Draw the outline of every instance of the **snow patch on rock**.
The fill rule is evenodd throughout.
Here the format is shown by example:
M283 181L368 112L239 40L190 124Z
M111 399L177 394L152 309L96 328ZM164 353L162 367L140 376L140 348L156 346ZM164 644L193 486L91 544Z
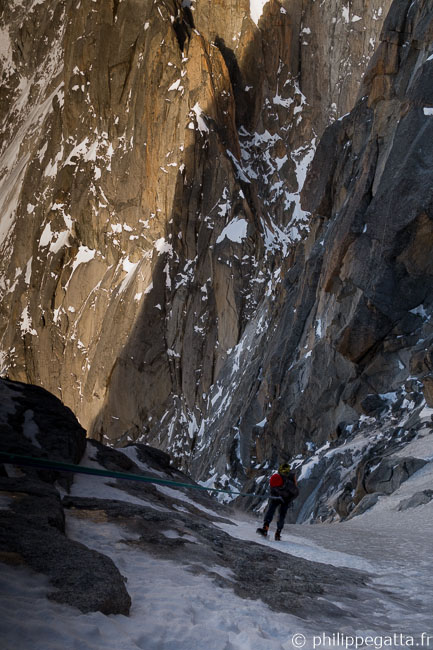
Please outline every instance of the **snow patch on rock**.
M268 0L250 0L250 14L252 19L257 26L260 18L261 18L263 11L265 5L267 4Z
M247 235L248 222L242 218L236 217L231 221L227 224L219 236L216 241L217 244L222 242L226 238L230 240L235 243L241 243L243 239L245 239Z

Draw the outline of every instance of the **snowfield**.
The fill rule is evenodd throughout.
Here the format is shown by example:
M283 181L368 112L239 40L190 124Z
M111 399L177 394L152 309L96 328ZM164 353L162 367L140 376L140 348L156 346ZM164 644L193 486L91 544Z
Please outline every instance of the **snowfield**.
M433 636L431 614L433 607L433 570L431 562L433 531L433 502L403 511L396 510L401 500L433 482L430 463L406 481L392 496L381 498L374 508L353 520L337 524L297 525L286 526L280 543L258 537L254 531L260 520L247 515L227 510L226 522L221 521L221 505L216 504L215 511L204 507L205 514L217 520L214 525L249 545L253 544L331 566L356 569L371 575L370 599L335 602L343 611L357 613L357 624L352 630L345 621L337 630L333 621L322 631L307 612L301 617L275 611L251 594L252 600L239 597L226 585L235 579L230 569L210 564L205 574L198 567L198 541L193 534L185 537L183 562L166 560L144 551L137 545L138 536L120 524L104 522L97 516L84 516L76 509L68 510L66 530L68 536L110 557L127 580L126 585L132 600L130 616L114 615L106 616L98 612L83 614L74 608L52 602L45 597L50 590L47 578L24 567L3 565L0 577L0 633L4 650L195 650L289 650L294 647L321 648L349 647L351 635L358 635L358 647L410 647L410 638L426 645L428 633ZM96 498L122 500L126 503L145 503L146 497L132 496L112 486L112 481L77 474L71 493L77 497L91 495ZM178 490L157 486L160 498L177 498L177 509L186 512L196 501ZM179 535L171 526L171 514L167 508L167 525L161 536L161 544ZM418 450L430 455L430 440L424 440ZM87 466L99 466L87 452L82 462ZM403 646L394 634L403 634L409 645ZM375 644L359 645L370 634ZM225 587L218 584L219 576L226 580ZM8 508L8 501L2 501L1 508ZM134 456L135 452L130 449L127 456ZM332 639L332 633L343 635Z

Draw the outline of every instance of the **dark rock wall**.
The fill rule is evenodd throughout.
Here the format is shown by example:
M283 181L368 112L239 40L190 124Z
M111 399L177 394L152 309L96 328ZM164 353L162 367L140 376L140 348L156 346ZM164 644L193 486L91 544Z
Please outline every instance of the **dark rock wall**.
M431 239L432 235L432 191L430 166L432 117L429 81L433 64L431 33L433 16L427 2L394 3L381 35L381 43L367 71L355 110L329 127L322 136L303 191L303 207L311 213L310 232L299 245L292 247L281 267L281 285L274 289L270 301L264 301L238 349L238 358L220 378L222 397L231 391L231 396L207 422L219 459L204 437L198 467L211 455L221 475L227 462L243 478L245 466L260 473L269 461L275 465L281 457L308 453L308 448L340 436L364 416L377 416L377 426L381 427L381 412L390 398L408 404L430 399L431 370L430 366L432 295ZM229 429L233 443L229 449L225 446ZM238 382L239 389L233 392L233 383Z
M305 350L298 363L303 364L305 381L301 395L289 377L286 390L295 392L297 412L308 412L306 430L331 433L338 423L350 416L350 408L361 413L363 399L370 393L387 393L398 388L411 373L411 361L423 350L428 351L431 338L432 269L430 251L432 234L432 187L428 180L432 123L430 116L431 37L432 15L421 1L405 12L398 2L384 26L381 43L367 72L359 102L350 115L332 126L321 142L304 191L305 204L319 224L317 232L305 242L303 268L313 268L301 274L301 283L308 286L306 297L314 291L311 311L297 349ZM375 93L382 76L387 78L385 95ZM384 61L389 67L383 76ZM325 398L316 400L317 391ZM328 153L335 147L335 157Z

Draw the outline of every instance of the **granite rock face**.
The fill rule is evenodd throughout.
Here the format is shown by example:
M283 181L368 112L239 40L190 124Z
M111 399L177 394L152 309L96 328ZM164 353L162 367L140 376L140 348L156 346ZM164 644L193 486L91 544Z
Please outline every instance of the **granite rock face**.
M380 34L391 1L266 2L261 16L250 15L248 0L133 2L90 1L35 4L6 2L1 16L3 73L1 129L4 141L1 152L0 366L10 378L41 384L64 399L93 437L120 445L138 439L167 450L197 478L234 479L238 485L258 474L266 463L301 453L352 426L380 394L385 405L391 393L403 401L408 391L431 401L431 171L431 7L424 0L394 2Z
M394 503L391 507L399 510L418 506L429 501L426 496L432 469L432 453L433 431L432 412L423 399L421 389L418 383L414 391L403 389L400 399L389 401L387 408L381 411L379 416L362 416L356 424L347 426L340 436L309 452L306 457L296 459L300 496L291 509L289 517L292 522L334 522L357 517L376 505L380 499L379 508L387 503ZM399 501L398 494L405 495L405 499ZM249 507L258 505L253 503Z

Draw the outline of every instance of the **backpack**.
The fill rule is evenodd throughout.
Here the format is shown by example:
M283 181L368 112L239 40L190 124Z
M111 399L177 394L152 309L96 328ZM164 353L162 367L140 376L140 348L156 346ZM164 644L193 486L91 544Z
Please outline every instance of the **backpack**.
M269 481L270 485L271 488L275 488L282 487L284 482L282 476L278 473L274 473L271 477Z
M273 474L270 478L269 482L271 490L271 495L276 496L280 496L287 500L291 501L299 495L299 489L296 480L296 475L291 471L289 475L283 476L278 473Z

